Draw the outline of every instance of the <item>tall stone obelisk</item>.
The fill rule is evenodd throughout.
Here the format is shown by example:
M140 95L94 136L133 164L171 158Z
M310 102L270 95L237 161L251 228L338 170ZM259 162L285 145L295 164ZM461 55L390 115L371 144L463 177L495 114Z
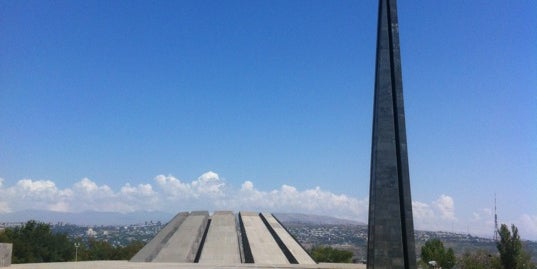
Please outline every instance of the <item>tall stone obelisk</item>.
M370 189L368 246L367 269L403 268L407 269L416 267L415 245L412 210L404 111L400 54L396 0L380 0L379 4L374 104Z

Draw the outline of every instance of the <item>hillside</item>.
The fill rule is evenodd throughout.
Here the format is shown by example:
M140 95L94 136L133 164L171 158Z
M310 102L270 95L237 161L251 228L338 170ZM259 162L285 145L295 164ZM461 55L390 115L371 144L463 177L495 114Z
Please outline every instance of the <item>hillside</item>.
M136 212L125 214L106 212L65 213L33 210L6 214L0 214L0 226L13 226L31 219L53 224L54 231L67 233L70 237L78 237L91 236L97 239L108 241L117 245L125 245L134 240L146 242L150 239L172 218L173 214L161 212ZM310 248L316 245L329 245L334 247L348 249L354 252L356 257L364 259L367 243L367 225L361 222L325 216L303 214L281 213L273 213L297 240L306 248ZM448 247L452 247L457 255L461 255L465 252L483 249L496 253L495 242L489 238L484 238L467 234L462 234L438 231L415 231L417 253L424 243L431 238L439 238ZM537 259L537 242L531 241L524 241L525 246L532 255L533 259Z

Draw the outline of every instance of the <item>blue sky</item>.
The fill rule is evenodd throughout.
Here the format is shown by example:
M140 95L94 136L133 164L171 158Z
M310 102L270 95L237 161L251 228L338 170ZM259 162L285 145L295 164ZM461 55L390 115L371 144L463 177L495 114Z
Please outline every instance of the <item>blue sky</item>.
M178 211L184 209L171 207L164 201L180 201L185 209L251 208L278 211L294 210L367 220L377 9L377 1L157 1L0 1L0 195L0 213L38 207L63 211L101 210L128 211L144 209ZM537 31L537 4L533 1L423 1L399 1L399 19L412 192L418 228L451 230L491 235L493 196L497 192L499 221L518 225L523 237L537 239ZM229 198L241 194L244 200ZM88 197L76 202L74 197Z

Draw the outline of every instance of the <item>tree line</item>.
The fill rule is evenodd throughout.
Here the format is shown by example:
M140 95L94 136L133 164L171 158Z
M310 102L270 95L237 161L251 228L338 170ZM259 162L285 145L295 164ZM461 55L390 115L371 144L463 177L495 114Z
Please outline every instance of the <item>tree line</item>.
M473 252L466 252L457 261L452 248L446 249L443 244L439 239L429 239L421 249L421 259L420 263L423 268L437 268L450 269L455 267L463 269L537 269L537 265L531 262L531 257L528 252L524 250L518 231L517 227L513 224L510 229L503 223L498 231L499 239L496 243L498 253L491 253L484 250L480 250Z
M76 260L80 261L99 260L128 260L133 256L145 245L141 241L135 241L125 246L115 246L105 241L91 239L83 241L78 239L70 239L65 233L54 233L50 225L32 220L19 227L9 228L0 233L0 243L13 243L13 250L12 263L68 262ZM492 253L482 250L466 253L457 259L452 248L445 248L442 242L438 239L428 240L421 249L420 262L422 268L439 268L450 269L454 267L464 269L537 269L537 265L531 262L531 256L524 249L516 226L512 225L510 230L507 225L502 224L498 232L499 238L496 244L498 252ZM325 246L317 246L309 251L313 259L317 262L350 263L352 258L352 252L340 250Z
M140 250L145 244L136 240L125 246L114 246L107 242L91 239L87 240L71 239L65 233L54 233L49 224L39 222L32 220L21 226L12 228L6 228L0 235L0 243L13 243L13 250L12 263L68 262L69 261L108 260L128 260Z
M352 261L353 254L351 251L345 250L336 249L329 246L315 246L309 251L312 258L315 262L320 263L322 262L327 263L351 263Z

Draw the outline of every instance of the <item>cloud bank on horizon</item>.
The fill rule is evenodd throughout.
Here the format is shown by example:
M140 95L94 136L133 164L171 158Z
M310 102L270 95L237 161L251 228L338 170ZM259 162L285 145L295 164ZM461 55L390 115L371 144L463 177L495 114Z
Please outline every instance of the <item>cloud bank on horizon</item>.
M217 173L210 171L190 182L183 181L171 175L157 175L151 183L132 185L126 182L117 192L106 185L99 185L87 177L64 189L58 188L52 180L21 179L14 186L4 186L4 180L0 177L0 214L7 213L30 209L47 210L63 212L100 211L107 212L161 211L172 213L193 210L242 210L314 214L330 216L367 222L368 208L368 197L359 199L343 194L336 194L318 187L299 191L293 186L284 184L280 188L271 190L258 190L252 181L246 181L238 188L229 185ZM454 224L460 222L456 215L454 199L448 195L441 194L436 201L428 202L412 201L415 229L452 231ZM487 236L493 228L493 213L491 209L476 209L471 220L465 220L471 233ZM524 238L537 240L537 215L524 214L517 219L512 221L519 229Z

